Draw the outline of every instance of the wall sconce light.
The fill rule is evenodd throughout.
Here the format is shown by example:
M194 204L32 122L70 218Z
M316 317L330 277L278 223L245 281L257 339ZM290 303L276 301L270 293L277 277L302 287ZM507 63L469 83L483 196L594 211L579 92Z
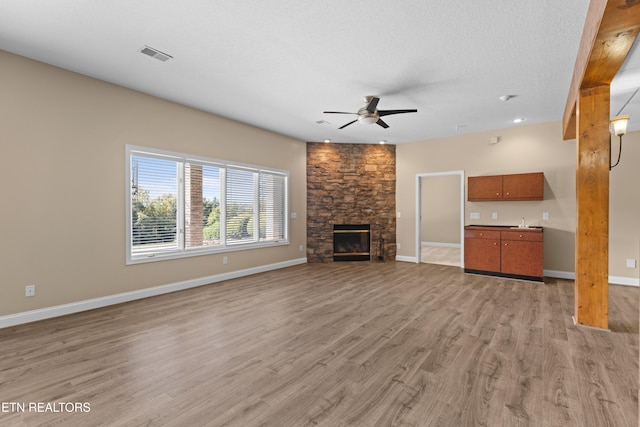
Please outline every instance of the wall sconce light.
M611 119L611 126L612 130L616 136L619 136L619 143L618 158L615 164L611 165L611 134L610 137L610 162L610 170L619 164L621 156L622 144L622 136L626 134L626 130L629 118L626 114L622 116L617 116Z

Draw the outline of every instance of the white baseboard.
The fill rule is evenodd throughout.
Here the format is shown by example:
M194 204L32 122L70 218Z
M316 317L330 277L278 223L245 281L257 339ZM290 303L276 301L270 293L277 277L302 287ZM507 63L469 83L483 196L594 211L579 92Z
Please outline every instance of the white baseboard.
M462 244L456 243L449 243L433 242L429 242L423 241L422 243L421 241L421 246L438 247L456 248L460 248Z
M560 271L550 270L544 270L542 274L546 277L559 278L563 279L574 280L575 278L575 273L573 272Z
M621 285L628 286L640 286L640 280L637 278L626 277L616 276L609 276L608 281L611 284ZM575 273L573 272L558 271L552 270L544 270L544 276L547 277L560 278L564 279L575 280Z
M122 293L81 301L8 315L0 317L0 328L4 328L79 312L135 300L173 292L192 288L241 277L307 263L306 257L292 260L220 274L169 284Z
M417 257L401 256L397 255L396 257L396 261L406 262L417 263Z
M609 276L609 283L612 284L628 286L635 286L640 287L640 281L638 278L634 278L615 276ZM575 273L573 272L550 270L544 270L543 275L546 277L558 278L571 280L575 280ZM416 257L404 256L396 256L396 261L408 262L417 263Z
M609 282L610 284L614 284L628 286L636 286L636 287L640 286L640 281L638 278L634 278L615 276L609 276Z

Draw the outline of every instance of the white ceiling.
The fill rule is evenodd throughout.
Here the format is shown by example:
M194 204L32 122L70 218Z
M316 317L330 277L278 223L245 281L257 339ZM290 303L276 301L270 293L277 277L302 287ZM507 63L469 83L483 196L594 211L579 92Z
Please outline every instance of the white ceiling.
M379 142L399 143L511 127L513 118L525 117L524 124L561 120L565 105L589 0L404 0L325 0L319 1L265 0L4 0L0 2L0 49L306 141ZM380 96L379 109L418 109L418 113L384 117L390 128L356 123L340 131L338 127L352 120L353 116L323 114L323 110L358 111L366 95ZM621 89L612 91L612 115L617 113L640 85L640 60L629 60L622 69L630 77L617 76ZM165 63L138 52L145 44L174 57ZM640 124L640 94L622 111ZM506 103L499 100L500 95L519 95Z

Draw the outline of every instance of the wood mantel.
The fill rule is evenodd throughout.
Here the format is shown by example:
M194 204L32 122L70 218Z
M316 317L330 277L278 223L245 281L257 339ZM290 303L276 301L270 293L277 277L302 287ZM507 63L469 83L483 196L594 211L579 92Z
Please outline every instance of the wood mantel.
M563 119L563 139L576 139L577 154L576 171L576 207L577 211L575 269L575 321L579 324L608 329L608 323L609 170L610 150L609 116L610 112L610 85L632 46L640 29L640 0L592 0L587 15Z

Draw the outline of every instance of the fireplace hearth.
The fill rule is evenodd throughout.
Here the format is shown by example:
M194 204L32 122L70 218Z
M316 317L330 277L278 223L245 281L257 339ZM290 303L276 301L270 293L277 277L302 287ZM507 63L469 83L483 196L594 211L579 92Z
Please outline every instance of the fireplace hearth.
M334 248L333 261L370 261L371 257L370 248L370 224L334 224L333 229L333 244Z

